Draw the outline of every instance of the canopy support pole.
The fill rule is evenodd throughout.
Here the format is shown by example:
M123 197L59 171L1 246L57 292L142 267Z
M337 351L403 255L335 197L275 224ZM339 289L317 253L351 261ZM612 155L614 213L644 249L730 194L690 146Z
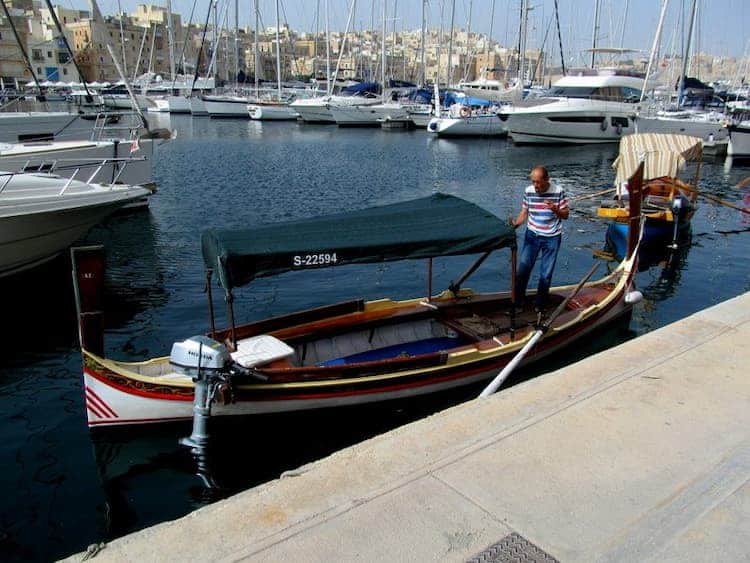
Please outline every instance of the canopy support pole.
M233 294L229 291L227 291L225 297L227 303L228 311L230 322L230 336L232 346L235 352L237 348L236 332L235 327L235 320L233 304Z
M431 256L428 260L428 275L427 298L427 302L431 301L432 292L433 272L433 259Z
M460 289L461 285L465 282L467 278L473 274L481 264L485 261L492 251L491 250L486 252L477 259L456 282L451 282L448 288L452 293L456 294Z
M215 339L216 334L215 323L215 316L214 312L212 291L211 286L211 282L213 271L213 269L208 269L206 273L206 289L208 300L211 334L211 338Z
M510 320L510 326L509 330L510 334L510 339L513 340L515 334L516 298L517 257L517 248L515 245L511 250L511 287L510 291L511 297Z

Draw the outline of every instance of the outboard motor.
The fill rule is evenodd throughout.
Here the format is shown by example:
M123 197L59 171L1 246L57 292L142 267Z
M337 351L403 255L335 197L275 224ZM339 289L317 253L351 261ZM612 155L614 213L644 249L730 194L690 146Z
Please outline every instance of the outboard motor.
M228 349L222 344L203 335L198 335L173 344L170 356L170 363L175 367L177 371L191 377L194 384L193 427L192 433L189 437L180 439L181 444L191 448L198 459L199 469L205 459L205 448L208 442L208 434L207 425L211 412L211 406L218 386L227 384L231 375L232 359Z
M217 375L227 373L232 361L229 351L224 345L204 335L198 335L173 344L170 356L170 364L174 366L178 372L196 379L204 375Z
M679 248L677 242L680 224L682 221L686 220L689 213L692 207L690 201L684 195L676 195L673 199L671 205L671 210L673 217L674 226L672 243L671 243L668 248L675 249Z
M206 485L211 488L215 486L209 475L207 451L208 439L208 420L211 415L211 405L219 394L224 405L233 402L233 381L236 377L266 381L267 378L250 367L244 367L234 360L226 346L204 335L198 335L173 344L170 356L170 363L178 372L191 377L194 384L193 419L193 428L190 436L179 440L181 444L190 448L198 463L198 475L202 477Z

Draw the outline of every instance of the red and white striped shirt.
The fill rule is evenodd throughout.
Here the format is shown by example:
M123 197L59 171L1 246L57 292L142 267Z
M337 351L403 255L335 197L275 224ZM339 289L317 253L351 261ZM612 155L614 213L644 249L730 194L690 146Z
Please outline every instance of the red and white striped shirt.
M541 236L556 236L562 233L562 220L554 214L552 210L547 207L547 203L558 205L559 209L564 209L568 207L568 201L563 188L557 185L551 184L547 190L542 194L537 193L533 185L528 186L524 192L524 196L522 205L522 209L528 210L528 217L527 228Z

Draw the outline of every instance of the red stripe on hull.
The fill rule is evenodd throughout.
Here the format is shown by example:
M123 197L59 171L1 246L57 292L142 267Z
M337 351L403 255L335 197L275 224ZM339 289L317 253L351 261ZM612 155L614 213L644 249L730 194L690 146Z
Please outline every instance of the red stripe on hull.
M92 388L86 386L86 392L87 398L91 403L95 405L100 409L107 413L110 417L114 418L118 417L117 413L100 397L96 393Z
M87 410L94 414L97 418L105 419L109 418L107 415L102 412L94 405L87 399L86 404Z

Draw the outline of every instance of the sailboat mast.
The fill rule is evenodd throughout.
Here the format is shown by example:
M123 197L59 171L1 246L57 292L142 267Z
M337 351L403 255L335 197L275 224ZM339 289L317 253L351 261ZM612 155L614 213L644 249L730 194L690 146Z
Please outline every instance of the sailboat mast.
M136 64L133 77L134 81L137 77L137 75L140 67L140 63L148 33L150 28L145 30L143 34L141 43L136 61Z
M448 69L447 82L446 86L450 87L452 80L452 56L453 36L454 28L455 6L455 0L452 0L451 14L450 31L449 43L448 54L448 63L447 67Z
M382 27L381 50L381 98L385 101L385 91L386 63L386 43L385 39L386 35L387 0L383 0L383 16Z
M684 91L685 79L688 66L694 23L697 9L697 0L692 0L691 7L691 13L687 36L687 40L683 54L683 65L680 79L678 97L678 107L682 105Z
M275 4L276 18L276 63L277 83L278 95L279 101L281 98L282 89L281 84L281 71L280 48L279 19L279 0L276 0Z
M166 0L167 18L166 24L167 26L169 50L170 74L170 80L174 81L175 75L174 46L173 22L172 17L172 9L171 0Z
M128 70L127 69L126 50L124 33L123 26L123 12L121 7L120 0L117 1L118 7L118 17L120 33L121 44L122 54L124 73L127 74Z
M485 51L485 65L483 71L483 77L486 81L489 75L488 71L489 67L489 51L491 39L493 32L494 19L495 9L495 0L492 0L491 9L490 24L490 28L489 33L486 40Z
M599 22L600 0L595 0L595 6L592 36L592 43L591 66L592 70L595 66L595 59L597 43L597 39L599 26Z
M331 95L332 91L331 77L330 62L330 40L329 17L329 4L328 0L325 0L325 10L326 42L326 91L327 95Z
M650 76L656 53L660 40L668 4L668 0L662 0L662 5L660 17L650 55L641 96L639 102L642 103L646 95L647 89L647 84Z
M234 46L234 52L235 66L234 79L236 84L238 82L239 74L239 48L238 44L239 40L239 11L238 0L235 0L235 21Z
M425 70L425 40L426 18L426 4L428 0L423 0L422 5L422 13L421 36L421 56L420 67L421 71L420 78L420 85L423 87L426 81Z
M259 56L258 47L259 25L259 0L254 0L255 18L254 48L254 71L255 93L256 99L259 94Z
M520 44L519 53L519 69L518 80L523 90L525 79L525 62L526 46L529 8L526 0L521 0L521 25L519 46Z

